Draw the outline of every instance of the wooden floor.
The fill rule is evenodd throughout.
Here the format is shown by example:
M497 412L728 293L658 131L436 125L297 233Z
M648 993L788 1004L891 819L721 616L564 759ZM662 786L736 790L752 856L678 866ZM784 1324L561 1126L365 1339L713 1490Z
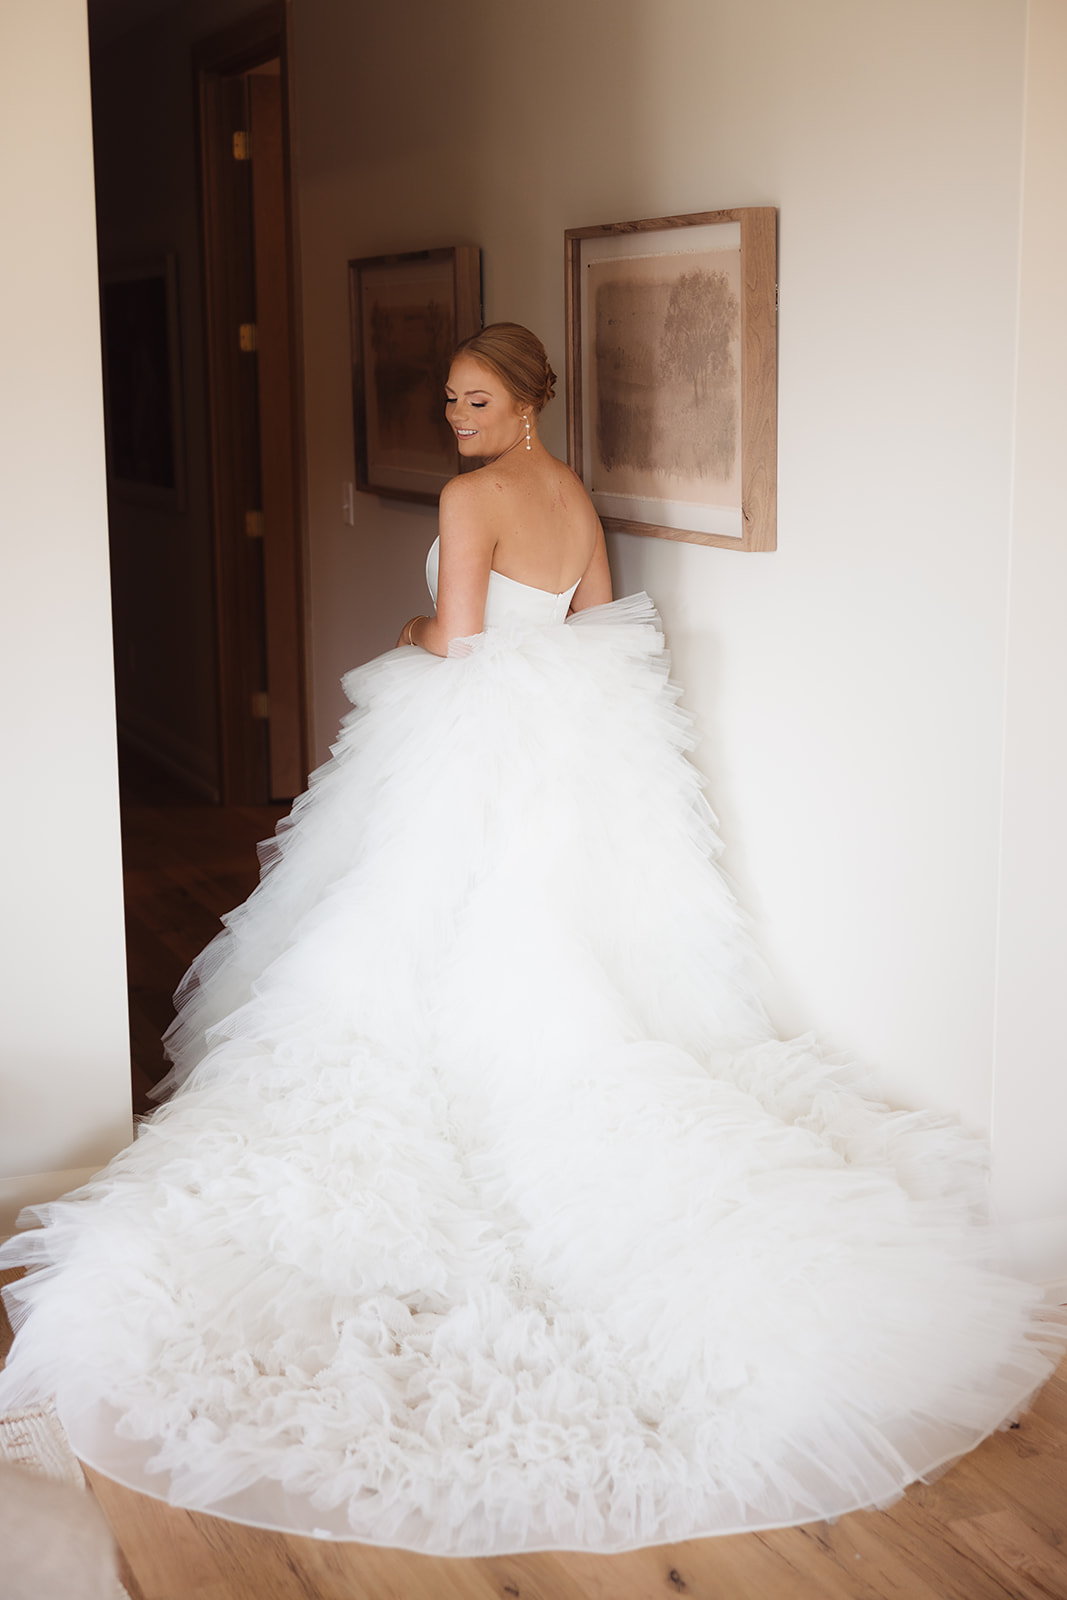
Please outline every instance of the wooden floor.
M556 1554L473 1560L442 1560L353 1544L337 1544L268 1533L173 1509L91 1474L91 1484L119 1542L131 1600L467 1600L704 1600L1051 1600L1067 1600L1067 1362L1017 1428L993 1437L932 1486L918 1486L888 1512L855 1513L829 1525L683 1543L614 1557Z
M258 881L257 842L271 835L286 806L216 807L181 791L171 779L126 753L122 763L122 810L123 864L134 1113L143 1114L153 1107L147 1093L168 1068L159 1039L173 1017L172 994L192 960L219 930L219 918L246 898Z
M543 1555L487 1560L440 1560L267 1533L166 1507L92 1474L91 1483L120 1544L131 1600L493 1600L647 1600L683 1596L704 1600L1067 1600L1067 1362L1018 1428L993 1437L933 1486L917 1486L889 1512L853 1514L835 1524L694 1542L616 1557ZM123 815L135 1084L139 1101L164 1068L157 1037L170 1018L170 993L190 960L217 929L217 917L245 897L256 881L254 842L270 833L280 810L157 803L172 796L127 783Z
M93 1486L116 1534L134 1580L132 1600L465 1600L657 1600L687 1595L692 1600L1007 1600L1063 1600L1067 1595L1067 1555L1062 1548L1067 1497L1067 1372L1063 1370L1019 1429L992 1439L934 1486L919 1486L889 1512L852 1514L835 1524L679 1544L615 1557L552 1554L481 1560L439 1560L356 1545L340 1545L267 1533L173 1510L94 1477Z

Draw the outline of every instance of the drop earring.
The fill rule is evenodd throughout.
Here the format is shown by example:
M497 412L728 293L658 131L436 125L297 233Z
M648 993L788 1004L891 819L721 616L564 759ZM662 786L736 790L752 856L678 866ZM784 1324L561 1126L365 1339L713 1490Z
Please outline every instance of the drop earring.
M532 449L530 424L529 415L525 416L526 442L526 448L528 452Z

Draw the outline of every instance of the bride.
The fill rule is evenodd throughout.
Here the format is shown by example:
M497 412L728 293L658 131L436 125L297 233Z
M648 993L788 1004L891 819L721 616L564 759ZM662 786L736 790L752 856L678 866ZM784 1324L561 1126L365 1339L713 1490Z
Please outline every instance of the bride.
M447 486L427 573L437 612L406 623L397 648L345 678L353 706L334 751L265 854L263 882L187 975L169 1040L177 1090L107 1169L6 1248L5 1261L42 1266L10 1292L22 1325L0 1391L6 1406L52 1393L79 1456L126 1484L182 1505L265 1526L463 1556L551 1548L602 1551L820 1519L888 1501L1019 1414L1064 1349L1064 1331L1042 1316L1039 1291L996 1273L981 1216L984 1155L943 1117L891 1111L865 1095L855 1072L829 1067L809 1040L779 1042L765 1017L743 920L713 861L718 848L652 606L644 594L612 602L603 535L583 485L540 444L537 421L554 383L542 346L526 329L499 323L464 343L450 368L446 406L462 454L486 463Z

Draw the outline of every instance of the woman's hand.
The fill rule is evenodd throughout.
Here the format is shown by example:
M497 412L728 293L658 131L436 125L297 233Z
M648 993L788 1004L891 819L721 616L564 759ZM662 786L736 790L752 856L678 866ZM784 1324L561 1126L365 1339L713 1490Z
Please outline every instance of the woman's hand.
M396 648L417 645L417 640L413 635L413 631L418 623L430 620L422 615L413 618L406 622L399 635Z

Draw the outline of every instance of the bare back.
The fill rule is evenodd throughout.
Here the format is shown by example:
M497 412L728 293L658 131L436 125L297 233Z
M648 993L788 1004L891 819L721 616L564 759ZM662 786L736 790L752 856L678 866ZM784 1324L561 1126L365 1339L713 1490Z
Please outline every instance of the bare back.
M577 476L535 440L531 452L520 448L450 482L442 493L439 512L440 564L436 617L420 625L418 643L433 653L445 654L452 639L478 633L482 629L490 575L494 571L516 582L559 596L577 585L569 604L576 611L611 601L611 580L603 532L590 498Z
M495 540L491 568L516 581L554 593L563 593L583 578L594 555L600 530L597 516L585 488L567 465L540 449L536 463L519 462L517 471L507 460L484 467L477 472L480 509L492 519Z

